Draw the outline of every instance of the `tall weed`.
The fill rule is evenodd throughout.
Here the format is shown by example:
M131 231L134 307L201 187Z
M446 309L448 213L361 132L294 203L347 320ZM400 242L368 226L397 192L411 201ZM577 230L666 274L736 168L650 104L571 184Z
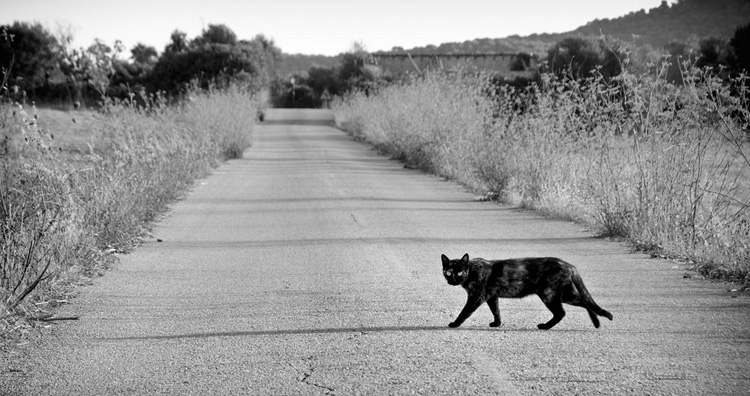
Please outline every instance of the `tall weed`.
M471 145L475 136L487 130L487 123L491 121L492 103L483 93L489 89L488 81L484 79L470 78L460 74L452 75L432 73L419 80L383 87L374 96L364 92L355 92L340 100L334 108L337 121L357 137L365 139L393 157L403 160L410 166L418 167L449 177L465 180L469 177L461 174L470 170L473 159L464 155L467 145Z
M750 271L750 182L747 91L744 76L727 85L707 71L685 68L683 87L666 82L663 68L645 76L625 72L610 83L596 75L581 81L561 80L552 75L542 75L541 84L520 90L510 88L488 89L484 77L431 75L404 85L386 87L373 97L355 93L334 104L337 121L345 128L385 149L391 154L495 196L508 203L540 210L557 217L576 220L597 227L602 234L626 237L642 248L658 254L686 258L699 270L717 276L746 279Z
M56 145L50 133L38 127L35 116L30 116L18 105L0 107L0 127L3 137L0 155L0 304L10 311L21 309L23 300L37 302L62 291L66 285L98 269L111 252L130 250L148 229L149 223L166 210L167 205L185 193L196 179L205 175L223 159L240 157L250 143L258 103L253 96L237 88L191 92L191 100L181 105L170 106L159 96L148 98L148 107L137 107L134 102L108 102L92 128L100 129L92 135L101 137L91 141L87 153L64 151Z

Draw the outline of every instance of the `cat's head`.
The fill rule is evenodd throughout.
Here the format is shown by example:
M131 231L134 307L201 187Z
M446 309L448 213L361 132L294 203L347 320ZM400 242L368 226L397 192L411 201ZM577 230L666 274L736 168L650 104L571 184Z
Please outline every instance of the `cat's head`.
M448 283L455 286L460 285L465 281L469 274L469 257L467 253L460 259L452 260L443 254L441 258L443 266L443 274Z

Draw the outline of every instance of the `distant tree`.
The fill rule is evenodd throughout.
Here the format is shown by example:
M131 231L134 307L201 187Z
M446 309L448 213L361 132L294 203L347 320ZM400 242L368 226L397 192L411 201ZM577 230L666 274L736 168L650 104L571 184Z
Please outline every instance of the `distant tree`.
M321 99L315 95L311 87L301 84L296 84L291 88L292 90L291 95L285 95L286 103L285 102L282 107L287 108L319 108L321 105Z
M239 41L237 45L245 48L245 52L257 66L258 74L256 77L256 83L260 85L267 86L276 76L278 66L281 61L282 53L272 40L259 33L250 41L243 40Z
M330 67L313 67L308 70L308 76L304 80L305 84L309 86L313 91L316 97L320 97L326 90L331 95L338 95L341 89L341 85L340 81L337 77L337 69Z
M356 88L365 86L368 78L367 77L365 66L365 60L368 54L363 43L359 42L354 42L348 52L339 55L340 63L338 69L338 78L342 85L342 90L347 91Z
M750 22L736 29L734 36L729 40L729 48L730 54L728 55L731 66L736 70L750 72Z
M597 44L600 52L601 60L601 66L599 71L607 80L622 73L623 67L630 61L630 57L628 53L628 46L616 38L604 37L597 38Z
M180 53L188 50L190 43L185 32L175 30L171 35L171 41L165 48L165 53Z
M14 22L13 25L0 26L0 31L5 30L7 34L7 40L0 39L0 67L7 69L10 68L8 86L16 86L18 91L28 91L29 95L33 96L36 90L42 88L48 84L48 78L56 63L56 55L54 50L57 45L57 39L44 27L38 23L31 24L23 22Z
M591 41L584 38L576 37L565 38L559 42L548 52L547 59L549 66L556 75L566 75L575 79L587 78L594 69L599 65L601 65L603 60L598 49Z
M106 95L111 79L115 73L114 65L118 55L125 49L119 39L112 48L100 39L95 39L94 43L89 46L83 54L88 59L87 68L85 71L86 83L93 88L103 97Z
M349 86L357 85L363 78L364 74L363 68L364 64L364 58L358 54L349 52L339 55L340 59L340 66L338 71L339 79Z
M688 61L691 55L691 48L687 43L680 41L672 41L666 45L665 48L669 54L668 60L669 64L666 77L667 80L676 84L683 84L683 62Z
M222 44L233 45L237 43L237 36L230 28L223 24L216 24L218 25L209 24L208 29L205 29L200 36L193 40L193 45L216 44Z
M620 74L628 59L628 52L626 46L619 40L607 37L601 37L594 39L578 37L569 37L561 40L548 51L547 61L551 71L559 76L564 76L578 80L584 78L591 77L594 72L608 80Z
M173 43L168 46L164 53L155 64L148 81L148 85L151 91L163 90L173 95L177 94L188 84L197 80L203 88L211 84L224 84L239 79L251 89L258 89L263 86L267 86L273 78L273 69L280 58L281 52L270 40L261 35L257 36L252 40L236 40L236 36L224 25L212 25L183 49L183 44L189 42L181 32L175 31L172 35Z
M173 95L178 93L193 80L198 80L201 86L205 87L222 79L227 79L242 71L251 74L255 74L255 66L247 59L242 59L241 54L236 54L232 47L225 44L208 44L182 53L165 53L155 65L150 77L150 87L152 91L163 90Z
M531 54L527 53L520 53L511 60L510 69L512 71L525 71L531 64Z
M158 58L158 54L156 49L152 46L148 46L142 43L139 43L131 49L131 57L133 61L142 65L151 65L155 63Z
M158 60L158 54L155 48L141 43L139 43L131 49L131 54L130 61L124 60L115 60L113 65L114 73L110 81L108 92L109 96L123 99L129 97L131 93L139 93L145 91L145 85L150 74Z

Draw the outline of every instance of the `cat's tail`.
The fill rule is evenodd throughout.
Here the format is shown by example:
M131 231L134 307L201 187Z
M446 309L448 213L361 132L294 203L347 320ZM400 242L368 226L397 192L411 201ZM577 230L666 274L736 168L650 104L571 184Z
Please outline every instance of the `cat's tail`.
M582 279L576 270L572 275L572 281L578 290L584 304L595 327L599 329L600 325L597 315L600 316L605 317L611 321L613 319L613 315L608 311L602 308L596 303L584 284Z

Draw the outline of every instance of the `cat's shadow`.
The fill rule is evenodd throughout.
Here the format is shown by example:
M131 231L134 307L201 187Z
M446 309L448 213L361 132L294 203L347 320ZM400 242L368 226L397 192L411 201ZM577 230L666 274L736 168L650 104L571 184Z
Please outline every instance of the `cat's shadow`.
M533 328L510 328L474 327L470 326L457 328L450 328L447 326L384 326L380 327L375 326L369 327L326 328L314 329L263 330L238 331L234 332L213 332L184 334L141 336L133 336L102 338L98 340L107 341L162 340L193 339L199 339L219 337L243 337L266 336L303 335L348 333L357 334L394 332L446 331L459 332L540 332L540 330Z

